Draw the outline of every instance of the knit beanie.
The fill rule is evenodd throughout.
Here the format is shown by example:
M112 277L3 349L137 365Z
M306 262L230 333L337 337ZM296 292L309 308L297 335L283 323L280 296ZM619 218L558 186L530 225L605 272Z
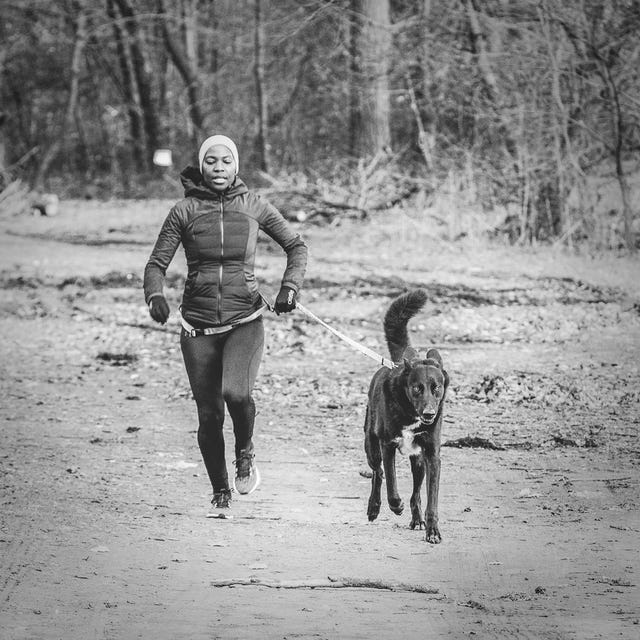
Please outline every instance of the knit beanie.
M203 163L206 153L213 145L222 145L228 148L234 158L236 166L236 175L239 170L239 159L237 147L231 139L224 135L217 134L209 137L201 144L198 155L199 161L199 167L202 174Z

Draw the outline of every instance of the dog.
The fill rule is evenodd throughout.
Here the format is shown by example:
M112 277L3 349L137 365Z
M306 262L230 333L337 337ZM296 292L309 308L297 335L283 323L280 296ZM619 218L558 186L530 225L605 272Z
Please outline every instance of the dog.
M449 384L449 377L443 366L442 358L436 348L429 349L423 359L411 345L407 330L407 322L422 309L428 297L423 289L415 289L401 295L392 302L384 318L384 333L391 357L396 366L392 369L384 366L375 373L370 383L364 428L364 444L368 463L372 471L371 491L367 511L369 521L374 521L380 513L382 478L386 478L387 499L391 511L398 515L402 514L404 505L397 488L395 457L397 448L409 452L413 483L413 490L410 502L412 518L410 524L411 529L425 529L426 542L437 544L442 540L438 524L438 501L440 470L440 446L445 394ZM427 507L423 518L420 493L426 475L427 479Z

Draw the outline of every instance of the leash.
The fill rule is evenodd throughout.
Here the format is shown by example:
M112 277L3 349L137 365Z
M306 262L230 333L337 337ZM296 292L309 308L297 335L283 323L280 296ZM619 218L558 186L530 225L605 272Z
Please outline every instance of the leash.
M317 322L333 334L348 344L357 351L370 358L376 361L383 366L393 369L397 365L390 359L384 357L365 346L359 343L332 327L309 310L299 302L296 302L296 309L298 309L309 318Z
M299 302L296 302L296 309L299 309L306 316L318 323L337 337L348 344L355 350L372 359L381 365L393 370L397 365L390 359L382 356L371 349L357 342L331 326L316 315ZM248 322L254 319L260 315L267 309L274 313L274 307L266 297L260 294L265 306L262 307L248 317L237 323L220 327L215 327L200 329L196 329L181 317L181 321L182 327L189 336L194 337L201 335L210 335L229 331L240 324Z

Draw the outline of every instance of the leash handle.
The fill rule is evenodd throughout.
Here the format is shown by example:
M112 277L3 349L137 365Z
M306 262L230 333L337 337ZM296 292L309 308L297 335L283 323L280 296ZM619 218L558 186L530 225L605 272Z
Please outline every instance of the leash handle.
M296 302L296 308L313 320L317 322L340 339L348 344L357 351L370 358L376 361L381 365L393 369L397 365L391 360L382 356L369 348L359 343L332 327L309 310L299 302Z
M260 297L270 312L275 312L275 310L274 306L270 301L270 300L265 297L262 293L259 293Z

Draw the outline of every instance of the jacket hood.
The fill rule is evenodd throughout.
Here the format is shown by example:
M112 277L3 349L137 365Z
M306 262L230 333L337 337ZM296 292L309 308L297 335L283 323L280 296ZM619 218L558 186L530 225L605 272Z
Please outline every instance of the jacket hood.
M248 189L244 182L237 176L231 186L223 192L217 192L210 188L205 184L200 170L194 166L188 166L181 172L180 177L185 193L185 197L196 197L202 199L219 199L220 197L231 198L248 192Z

